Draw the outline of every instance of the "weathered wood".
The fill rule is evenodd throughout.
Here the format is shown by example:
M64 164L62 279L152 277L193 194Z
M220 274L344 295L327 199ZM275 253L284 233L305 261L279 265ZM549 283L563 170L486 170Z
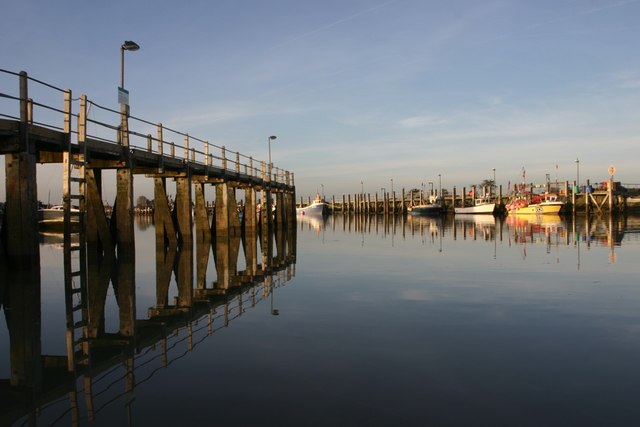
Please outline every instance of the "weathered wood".
M199 243L211 238L211 227L209 223L204 193L204 184L199 182L194 184L196 200L195 207L196 235L196 242Z
M257 227L257 216L256 195L255 190L251 187L247 187L245 190L245 203L243 217L243 221L244 225L245 233L250 232Z
M228 183L216 184L215 224L216 236L227 236L231 234L238 234L240 229L240 224L236 207L235 192Z
M177 245L177 236L170 209L166 193L166 179L157 177L154 180L154 199L155 205L154 214L154 218L156 237L156 242L160 241L164 246L165 242L165 238L170 244Z
M192 213L191 178L176 178L176 203L175 210L177 222L179 239L183 245L190 245L192 242L193 226Z
M105 208L102 200L101 187L99 183L101 175L101 170L86 169L85 174L85 185L87 213L86 236L88 243L100 243L105 251L113 251L114 245L112 237L110 233L109 224L105 212Z
M116 199L114 212L116 224L116 240L119 251L121 245L128 245L134 243L133 200L133 176L130 169L118 169L116 173Z

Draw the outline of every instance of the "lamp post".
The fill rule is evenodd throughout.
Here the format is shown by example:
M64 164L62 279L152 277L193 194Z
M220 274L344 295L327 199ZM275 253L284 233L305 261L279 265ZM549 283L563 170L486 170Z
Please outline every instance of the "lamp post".
M493 174L493 187L496 188L497 188L496 181L496 169L494 168L492 168Z
M273 135L268 138L268 146L269 164L271 168L271 141L277 139L277 136L273 136Z
M124 54L125 50L128 51L136 51L140 49L140 46L136 43L132 41L125 41L121 46L121 56L120 79L120 87L124 89Z
M439 191L438 196L441 197L442 197L442 193L441 178L441 174L438 174L439 182Z
M132 41L126 41L121 45L120 73L119 101L121 105L121 133L120 137L122 145L128 145L128 127L127 118L129 110L129 104L128 93L124 88L124 51L136 51L140 49L140 46L136 43ZM120 98L121 93L123 97Z
M432 196L433 194L433 183L434 182L430 181L427 183L429 184L430 192L429 196Z
M322 194L322 198L323 202L325 198L324 191L324 186L325 185L321 184Z
M576 172L577 176L576 183L577 191L575 192L579 193L580 191L579 166L579 160L577 157L575 161L576 165Z
M391 194L392 196L394 192L393 187L393 178L390 179L391 185Z

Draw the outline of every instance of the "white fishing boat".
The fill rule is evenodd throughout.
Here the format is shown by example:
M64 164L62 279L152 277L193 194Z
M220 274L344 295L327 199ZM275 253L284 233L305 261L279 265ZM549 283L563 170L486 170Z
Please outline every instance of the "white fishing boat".
M483 194L483 195L475 199L472 206L458 207L454 208L455 214L494 214L496 207L496 203L494 198L489 194Z
M318 194L315 199L308 205L303 207L296 208L296 213L299 215L327 215L329 212L329 208L327 204Z
M55 229L62 230L64 223L64 206L60 205L55 205L48 208L42 208L38 210L38 219L40 228L45 229ZM71 213L71 223L72 229L77 227L79 224L79 209L72 207L70 211Z

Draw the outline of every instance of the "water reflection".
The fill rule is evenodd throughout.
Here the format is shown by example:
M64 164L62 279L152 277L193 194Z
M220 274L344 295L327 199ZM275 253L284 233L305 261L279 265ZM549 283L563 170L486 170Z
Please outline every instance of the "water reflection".
M84 421L111 423L115 413L129 417L142 413L140 401L179 402L198 407L218 389L213 400L233 403L247 396L254 425L268 412L252 408L278 406L269 422L291 409L301 419L331 405L330 389L340 380L351 396L359 394L370 406L354 406L350 420L371 421L361 414L383 414L382 420L421 420L425 393L442 404L433 406L433 414L448 406L457 414L457 401L476 402L484 396L502 396L484 403L500 408L498 419L506 413L497 401L533 408L549 396L561 400L589 379L580 372L558 381L558 375L571 371L586 351L572 352L573 348L593 349L615 347L619 356L631 349L627 366L633 366L636 338L637 308L634 285L624 282L626 273L637 281L637 266L617 253L638 245L640 218L591 218L525 217L497 219L490 216L456 216L440 218L331 216L327 218L304 217L294 226L270 233L231 233L216 240L198 235L193 248L172 242L138 239L137 254L88 251L87 289L72 295L73 316L65 331L67 311L58 312L51 326L39 310L65 300L39 288L52 274L37 259L19 269L0 262L0 300L6 321L7 356L1 389L0 426L20 422L80 424ZM235 329L237 350L203 351L204 341L242 316ZM538 387L541 376L548 382L539 394L518 393L519 399L508 399L525 382ZM300 286L285 288L295 275L299 238L301 255L308 260L299 274ZM605 260L615 264L616 279L599 288L593 283L613 276L611 271L599 273ZM597 367L602 378L611 373L601 366L625 366L603 355ZM60 247L55 238L42 237L41 253ZM195 413L179 407L172 411L191 424ZM262 302L264 316L251 324L247 319ZM156 407L144 412L147 421L165 414ZM176 366L182 358L197 367L191 373ZM309 397L302 406L289 404L304 392ZM265 341L246 331L259 324ZM173 385L187 375L189 389ZM139 229L153 236L152 226L145 222ZM494 384L494 372L505 372L500 379L502 386ZM199 377L218 380L197 387ZM332 404L344 408L344 392ZM232 372L222 382L219 366ZM173 365L159 381L156 373ZM415 405L403 411L406 402L414 400ZM296 292L296 305L286 298ZM242 347L248 340L261 345ZM140 270L151 269L150 280ZM589 363L583 371L595 372Z
M275 289L283 286L295 276L296 227L283 225L271 230L249 230L216 239L204 238L197 240L195 257L191 246L156 240L155 263L155 304L148 308L146 318L138 318L135 252L119 248L117 252L89 247L86 253L86 268L75 277L76 287L67 289L65 299L66 333L57 330L56 337L66 341L67 354L42 354L41 285L39 258L24 266L10 265L5 256L0 252L0 274L9 278L0 285L0 304L6 319L10 357L7 361L9 377L0 382L0 425L10 425L17 421L34 425L41 423L48 425L66 419L72 426L97 419L117 402L124 406L129 421L134 410L134 390L161 369L184 356L211 335L262 302L269 304L271 315L280 314L273 297ZM41 248L61 251L63 243L62 235L41 235ZM107 307L110 293L117 303L116 331L109 331ZM68 262L77 262L85 257L76 253ZM211 252L215 269L208 269ZM150 223L137 223L143 232ZM177 289L177 296L170 298L172 287ZM71 243L78 244L78 235L73 235ZM43 305L51 304L43 297Z
M312 230L316 236L325 238L325 230L342 231L349 233L357 233L362 235L361 245L366 245L365 235L379 236L384 239L390 238L393 246L396 238L409 239L417 239L424 244L436 245L439 251L443 251L443 240L481 240L487 242L494 242L494 248L503 243L516 248L528 245L545 245L549 252L553 246L577 246L580 241L587 249L593 245L611 247L610 261L615 262L616 258L614 248L621 245L625 239L637 239L640 228L640 218L631 216L613 217L609 216L572 218L555 215L521 215L502 218L485 215L452 215L444 217L416 216L343 216L336 215L326 218L298 218L300 231ZM526 257L526 248L523 252Z

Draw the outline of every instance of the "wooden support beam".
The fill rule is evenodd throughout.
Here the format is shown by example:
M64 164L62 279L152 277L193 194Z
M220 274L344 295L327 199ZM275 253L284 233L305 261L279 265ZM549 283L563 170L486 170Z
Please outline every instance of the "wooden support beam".
M119 250L121 245L129 245L134 243L133 198L133 176L130 169L119 169L116 174L116 190L117 190L114 214L116 223L116 240Z
M154 218L156 237L156 242L161 242L163 246L168 242L173 245L177 245L177 236L169 204L166 193L166 178L154 178L154 199L155 205L154 214Z
M204 184L200 182L194 183L196 201L195 206L196 236L196 242L200 243L206 240L207 241L211 241L211 227L208 220L208 214L206 209L206 205L204 193Z
M100 182L101 180L101 170L85 169L87 213L86 238L88 243L100 243L105 251L113 251L114 247L114 243L110 232L109 223L105 214L105 210L103 202Z
M183 245L191 246L193 239L192 233L193 226L192 213L191 178L176 178L176 214L179 238Z
M243 218L245 233L250 232L257 227L257 216L256 195L255 190L251 187L247 187L245 190L245 202Z

